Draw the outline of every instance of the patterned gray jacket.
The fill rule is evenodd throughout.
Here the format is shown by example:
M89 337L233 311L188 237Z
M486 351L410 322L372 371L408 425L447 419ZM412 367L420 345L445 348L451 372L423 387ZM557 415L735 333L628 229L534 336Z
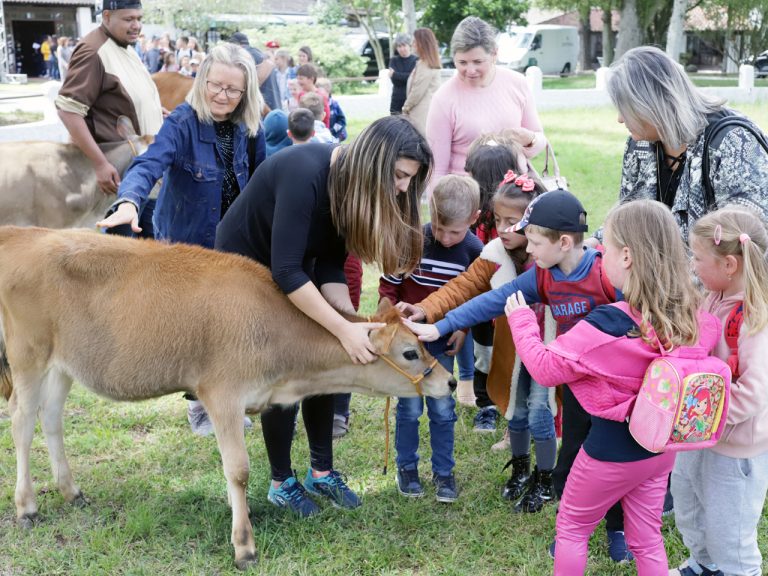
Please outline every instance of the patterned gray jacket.
M715 195L716 207L706 206L702 172L702 159L704 144L704 132L700 135L695 144L688 149L686 159L672 208L673 214L687 243L689 228L697 219L716 208L730 204L736 204L755 210L768 223L768 156L749 131L739 127L724 129L712 142L709 149L710 159L710 179ZM637 199L658 199L656 182L658 178L656 144L645 141L634 141L629 137L625 148L619 201L623 203ZM602 242L602 229L595 234Z

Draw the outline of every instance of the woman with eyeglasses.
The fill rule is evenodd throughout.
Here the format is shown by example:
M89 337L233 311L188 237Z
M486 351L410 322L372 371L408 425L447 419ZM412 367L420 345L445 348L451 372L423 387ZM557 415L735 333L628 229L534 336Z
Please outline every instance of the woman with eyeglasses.
M120 184L117 199L110 210L111 214L96 225L105 228L129 224L134 232L140 232L138 216L151 191L162 176L162 182L153 219L155 238L162 241L194 244L213 249L217 225L235 199L245 187L251 174L265 157L265 138L260 126L261 96L253 60L249 53L239 46L228 43L217 46L202 63L186 102L177 107L164 122L154 141L145 153L135 159ZM196 401L190 401L188 416L194 433L209 436L214 431L202 406Z

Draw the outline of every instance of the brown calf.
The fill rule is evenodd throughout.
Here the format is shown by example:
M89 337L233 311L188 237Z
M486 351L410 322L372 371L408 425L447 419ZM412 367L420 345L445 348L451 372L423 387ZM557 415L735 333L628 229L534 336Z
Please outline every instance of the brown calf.
M38 513L29 468L29 453L38 412L46 438L55 479L67 502L85 503L80 489L74 482L63 449L62 422L63 405L74 378L92 391L115 400L137 401L182 391L193 392L205 406L213 424L222 460L232 514L232 540L237 568L252 566L257 558L246 498L249 468L242 423L245 412L256 413L273 404L291 404L308 395L353 391L377 395L415 396L417 391L432 396L446 396L456 387L452 376L432 359L412 333L401 325L395 309L383 310L377 318L388 325L372 332L371 339L383 359L364 366L353 364L335 337L295 308L273 282L268 269L246 258L185 245L167 245L152 241L140 241L79 230L0 227L0 312L11 379L0 357L0 390L8 396L17 461L16 510L20 525L30 525Z
M155 83L159 93L161 105L168 110L171 111L184 102L187 95L191 89L194 82L193 78L185 76L177 72L158 72L152 75L152 79Z

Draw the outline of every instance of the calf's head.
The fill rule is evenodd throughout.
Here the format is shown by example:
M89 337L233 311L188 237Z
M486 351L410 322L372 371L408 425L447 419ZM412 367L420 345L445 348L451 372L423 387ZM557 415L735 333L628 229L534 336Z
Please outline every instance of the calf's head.
M453 376L434 359L415 335L402 324L400 315L385 297L380 305L377 313L371 321L385 322L387 326L371 332L371 339L380 358L374 363L379 372L384 370L388 371L377 385L378 391L389 395L406 397L419 395L442 397L450 394L456 389L456 382Z

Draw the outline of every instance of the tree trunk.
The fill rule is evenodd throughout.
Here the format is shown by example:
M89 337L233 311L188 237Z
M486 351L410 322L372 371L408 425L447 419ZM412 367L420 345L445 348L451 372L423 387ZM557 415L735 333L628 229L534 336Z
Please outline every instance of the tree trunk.
M684 30L685 18L687 7L687 0L674 0L673 5L673 9L668 30L667 37L666 52L674 61L679 62L680 54L686 51Z
M603 63L602 65L607 67L613 62L614 56L614 36L612 28L612 12L611 3L609 2L602 7L603 12L602 17L602 29Z
M640 27L636 0L624 0L624 4L621 10L620 17L620 26L615 53L615 58L619 58L627 51L642 44L643 38L643 33Z
M584 72L591 69L591 62L592 58L590 36L591 38L590 15L591 9L588 5L585 10L581 8L579 17L580 25L579 35L581 43L580 50L580 71Z
M402 8L404 16L406 27L406 31L412 36L416 28L416 14L414 0L402 0Z

